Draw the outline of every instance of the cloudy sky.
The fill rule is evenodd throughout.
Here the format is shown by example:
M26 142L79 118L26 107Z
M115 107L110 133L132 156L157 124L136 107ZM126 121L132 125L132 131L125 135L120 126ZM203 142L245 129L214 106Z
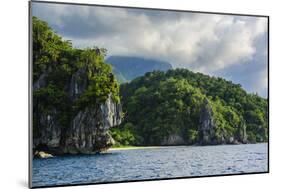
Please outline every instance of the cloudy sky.
M170 62L174 68L180 67L215 76L219 76L240 84L249 92L257 93L263 97L267 97L267 71L268 67L267 62L267 19L263 17L253 17L180 12L161 11L138 9L130 9L106 7L85 6L39 3L32 2L32 14L48 22L51 27L60 35L65 39L71 40L74 46L80 48L98 46L108 49L108 55L115 55L134 56L157 59Z

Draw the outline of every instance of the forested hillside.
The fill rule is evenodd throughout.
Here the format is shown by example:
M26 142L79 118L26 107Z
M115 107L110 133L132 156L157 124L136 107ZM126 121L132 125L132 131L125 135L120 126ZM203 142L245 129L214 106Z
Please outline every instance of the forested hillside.
M165 72L158 71L145 74L145 76L134 79L132 82L121 85L121 99L125 116L124 120L120 128L112 128L111 132L120 145L165 145L188 144L214 144L235 143L264 142L268 140L267 132L268 130L268 106L267 99L262 98L255 94L248 94L239 85L223 79L192 72L186 69L176 69Z

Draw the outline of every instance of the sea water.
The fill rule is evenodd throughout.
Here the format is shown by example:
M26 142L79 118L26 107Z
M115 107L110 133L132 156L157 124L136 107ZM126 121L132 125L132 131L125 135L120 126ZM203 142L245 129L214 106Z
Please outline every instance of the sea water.
M33 168L32 181L33 187L40 186L47 186L73 184L79 184L122 181L172 178L201 176L248 173L263 172L268 171L268 147L267 143L262 143L258 144L232 145L202 146L182 146L140 149L120 150L109 151L105 153L96 155L81 155L63 156L46 159L33 159Z

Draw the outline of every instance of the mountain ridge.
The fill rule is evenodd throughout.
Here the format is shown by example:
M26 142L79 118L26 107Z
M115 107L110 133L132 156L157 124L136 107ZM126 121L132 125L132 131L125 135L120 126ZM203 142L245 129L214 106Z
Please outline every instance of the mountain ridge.
M115 56L111 56L106 59L106 62L112 66L113 68L113 72L117 79L119 83L123 83L128 82L136 78L136 77L143 76L145 73L153 71L166 71L170 69L173 69L172 65L168 62L154 59L146 58L135 56L123 56L117 55Z

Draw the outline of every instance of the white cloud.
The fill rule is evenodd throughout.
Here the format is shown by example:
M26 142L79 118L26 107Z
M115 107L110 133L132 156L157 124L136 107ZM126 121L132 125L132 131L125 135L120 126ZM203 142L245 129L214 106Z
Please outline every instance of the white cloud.
M260 17L252 17L225 15L165 12L159 11L124 9L99 7L81 6L46 4L35 4L33 13L43 19L48 21L57 31L67 39L71 39L74 45L80 47L98 46L107 48L109 55L116 55L139 56L153 58L168 61L175 67L183 67L208 74L212 74L217 71L225 69L237 64L243 65L252 60L254 55L258 53L254 42L267 31L267 19ZM266 46L267 41L265 40L262 45ZM266 75L262 80L267 80Z

